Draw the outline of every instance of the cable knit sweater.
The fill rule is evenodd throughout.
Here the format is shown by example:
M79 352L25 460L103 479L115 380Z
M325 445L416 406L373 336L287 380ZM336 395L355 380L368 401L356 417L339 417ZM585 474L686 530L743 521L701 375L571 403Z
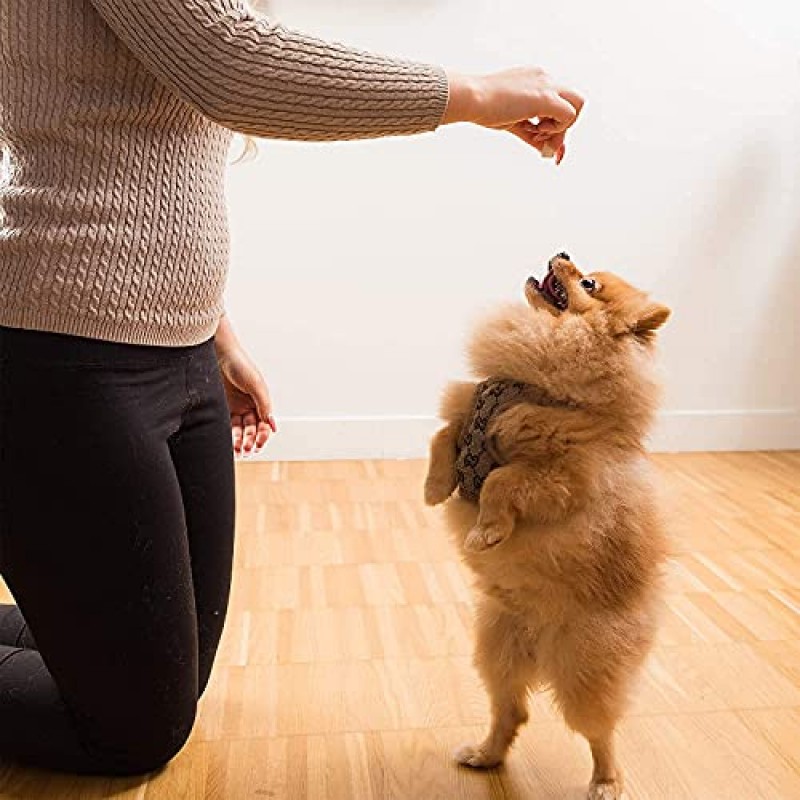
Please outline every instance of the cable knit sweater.
M229 251L223 179L232 131L265 137L305 140L337 140L410 134L432 130L441 122L448 100L447 79L441 68L390 59L319 40L272 23L251 11L241 0L1 0L0 5L0 137L5 155L0 199L0 325L51 331L139 344L190 345L213 336L220 314Z

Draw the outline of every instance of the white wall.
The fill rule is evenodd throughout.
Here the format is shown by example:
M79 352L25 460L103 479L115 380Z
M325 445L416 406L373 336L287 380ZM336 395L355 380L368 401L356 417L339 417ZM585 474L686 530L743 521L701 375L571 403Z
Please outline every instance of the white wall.
M583 90L589 102L569 144L571 154L558 170L507 135L459 127L412 139L335 145L262 143L258 162L230 168L229 192L234 244L228 303L237 328L270 380L283 433L271 444L270 459L424 455L442 383L462 373L461 342L471 319L493 301L520 295L523 278L563 248L584 265L618 270L674 307L675 314L661 341L669 396L653 446L660 449L723 449L800 447L800 343L800 5L793 0L669 0L577 0L562 4L517 0L273 0L272 7L287 24L369 48L473 71L537 62Z

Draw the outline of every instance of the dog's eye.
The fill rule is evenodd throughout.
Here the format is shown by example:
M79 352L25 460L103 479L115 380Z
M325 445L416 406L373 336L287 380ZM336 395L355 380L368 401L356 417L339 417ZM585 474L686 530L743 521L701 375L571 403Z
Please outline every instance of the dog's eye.
M583 278L580 283L581 286L585 291L590 293L596 290L597 284L595 280L591 278Z

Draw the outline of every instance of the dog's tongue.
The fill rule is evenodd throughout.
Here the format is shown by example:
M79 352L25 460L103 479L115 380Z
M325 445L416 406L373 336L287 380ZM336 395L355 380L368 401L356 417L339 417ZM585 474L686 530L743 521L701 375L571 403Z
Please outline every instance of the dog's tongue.
M556 276L553 270L549 269L541 284L541 291L553 305L562 310L567 307L567 296L563 286Z
M557 258L569 260L569 256L565 253L559 253L548 263L548 270L541 282L533 276L528 279L528 286L534 287L551 305L562 311L566 309L568 305L568 295L563 285L556 276L553 270L553 265Z
M561 286L552 269L549 269L545 277L542 282L542 288L554 298L556 297L557 287Z

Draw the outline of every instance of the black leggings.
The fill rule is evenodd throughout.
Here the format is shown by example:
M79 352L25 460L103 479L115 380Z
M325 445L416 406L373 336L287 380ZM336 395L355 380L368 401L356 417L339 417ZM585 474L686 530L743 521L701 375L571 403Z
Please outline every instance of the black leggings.
M158 769L180 750L192 729L198 699L207 683L223 627L229 592L233 549L234 483L229 417L212 342L185 348L142 347L0 328L0 570L19 606L0 606L0 757L78 773L133 775Z

